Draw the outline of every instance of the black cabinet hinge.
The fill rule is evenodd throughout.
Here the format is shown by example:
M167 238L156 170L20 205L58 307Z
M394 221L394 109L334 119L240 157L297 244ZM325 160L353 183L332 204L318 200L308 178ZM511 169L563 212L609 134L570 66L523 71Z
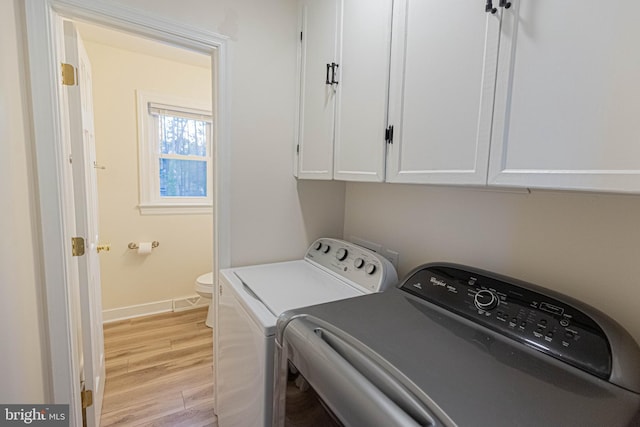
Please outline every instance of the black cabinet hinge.
M385 141L390 144L394 143L393 142L393 138L394 126L392 125L385 129Z
M301 30L300 35L300 41L304 40L303 39L303 33Z
M296 149L296 153L299 154L300 150L300 146L301 145L297 144Z

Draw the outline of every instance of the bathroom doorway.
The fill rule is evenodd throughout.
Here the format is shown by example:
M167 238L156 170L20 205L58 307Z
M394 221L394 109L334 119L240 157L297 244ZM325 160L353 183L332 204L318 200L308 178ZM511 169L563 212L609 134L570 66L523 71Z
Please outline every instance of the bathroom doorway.
M198 341L200 347L207 347L212 334L199 320L203 309L179 316L162 317L159 324L147 321L147 316L159 313L180 312L206 306L211 301L196 294L194 284L196 277L213 270L212 155L215 120L213 113L212 69L210 56L101 26L74 21L79 43L90 65L81 78L89 80L92 96L95 158L93 164L97 177L95 200L99 225L99 273L105 334L106 385L102 410L102 423L125 419L132 414L141 415L138 408L158 398L152 393L145 393L149 400L121 397L131 392L130 382L145 386L145 371L151 368L167 371L167 375L188 377L196 367L202 368L212 356L190 351L188 361L178 358L189 349L184 342L208 334L209 341ZM147 331L146 335L161 334L163 339L147 341L133 336L139 330ZM175 369L176 363L187 363L187 369ZM157 373L152 381L159 381L162 373ZM201 358L194 367L195 356Z
M117 27L148 38L188 48L211 56L217 54L215 87L218 93L214 108L218 118L214 148L214 201L213 270L228 266L229 228L217 226L228 222L229 135L227 130L228 104L227 51L226 37L154 17L152 13L142 13L124 6L101 4L94 2L70 2L63 0L33 0L25 9L29 54L34 146L36 155L40 210L47 213L41 217L41 246L50 249L42 252L43 284L46 294L46 317L50 347L50 399L56 403L70 403L70 423L82 424L80 402L82 359L78 357L78 345L82 346L83 329L90 329L78 316L73 301L78 292L78 283L85 283L86 279L78 269L75 244L72 252L70 242L77 226L71 226L69 220L78 212L82 212L82 206L76 206L69 192L71 180L67 172L71 159L63 131L65 119L62 109L64 100L59 74L61 65L57 54L62 38L60 18L84 20L110 27Z

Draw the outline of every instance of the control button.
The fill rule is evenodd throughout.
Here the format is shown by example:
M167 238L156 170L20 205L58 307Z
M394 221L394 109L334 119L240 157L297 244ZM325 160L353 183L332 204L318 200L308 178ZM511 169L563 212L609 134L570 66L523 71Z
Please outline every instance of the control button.
M569 319L564 318L560 320L560 325L564 327L565 327L569 326L570 322Z
M321 245L323 244L319 241L315 243L314 248L317 251L321 249L323 245Z
M514 318L511 319L511 323L517 324L518 320L518 319L514 317Z
M324 245L324 246L322 250L323 253L328 253L331 249L330 245Z
M522 321L520 324L520 326L521 328L525 328L527 324L526 321Z
M569 339L573 339L574 337L574 333L570 331L568 331L565 333L565 337Z
M542 327L546 327L547 325L547 321L546 319L542 319L539 321L539 325Z
M339 248L336 254L336 258L340 261L342 261L347 258L348 252L345 248Z
M367 264L365 268L365 272L370 275L374 274L376 271L376 265L372 264Z
M365 263L363 259L361 258L357 258L354 260L354 264L355 268L360 269L364 266Z
M552 338L554 334L552 333L554 332L549 332L545 335L549 338Z
M492 292L488 290L484 289L480 290L475 294L474 301L475 306L479 309L486 310L490 310L494 308L499 304L499 300L497 296Z
M535 332L539 334L541 334L543 331L543 329L539 327L537 328L536 328Z

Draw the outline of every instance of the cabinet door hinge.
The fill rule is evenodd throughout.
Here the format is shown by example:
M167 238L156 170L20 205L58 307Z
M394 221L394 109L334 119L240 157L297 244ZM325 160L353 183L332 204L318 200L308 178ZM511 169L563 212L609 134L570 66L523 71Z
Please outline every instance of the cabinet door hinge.
M76 69L73 65L66 63L61 63L62 79L62 85L73 86L76 84Z
M83 256L85 253L85 243L84 238L80 237L72 237L72 256Z
M303 39L303 33L301 30L300 35L300 41L304 40Z
M385 129L385 141L390 144L394 143L393 142L393 138L394 126L392 125Z
M297 144L296 149L296 154L299 154L300 152L300 146L301 145Z

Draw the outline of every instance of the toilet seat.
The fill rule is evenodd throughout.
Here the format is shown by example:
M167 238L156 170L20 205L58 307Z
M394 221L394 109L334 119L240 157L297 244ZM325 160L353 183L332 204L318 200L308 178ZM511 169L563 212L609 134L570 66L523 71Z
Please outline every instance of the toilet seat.
M213 271L202 275L197 278L195 282L195 287L196 291L205 293L212 294L213 290Z

